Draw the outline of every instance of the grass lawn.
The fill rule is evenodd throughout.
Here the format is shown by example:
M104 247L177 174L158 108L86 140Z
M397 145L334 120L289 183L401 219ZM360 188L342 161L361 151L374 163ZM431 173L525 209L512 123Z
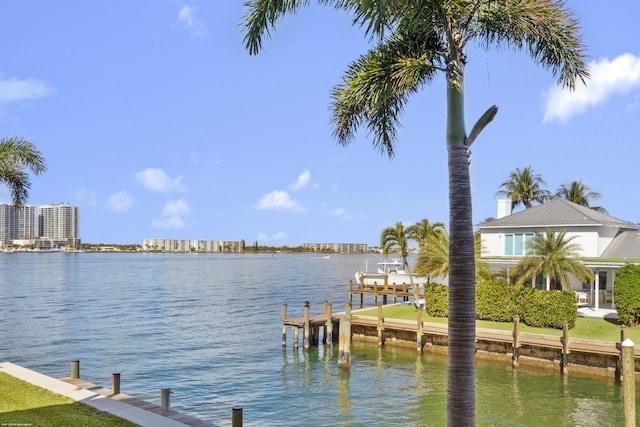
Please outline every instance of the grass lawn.
M99 410L90 406L23 381L8 374L0 372L0 425L49 426L53 427L64 426L83 426L132 427L138 425L129 421Z
M571 337L614 342L620 342L620 324L618 321L593 318L586 318L578 317L576 320L576 326L568 332ZM395 305L384 306L382 316L386 318L391 318L411 320L417 320L417 313L416 308L412 305L401 304ZM503 330L513 330L513 322L497 322L477 320L476 327ZM530 327L521 322L520 327L520 332L528 332L560 336L562 335L562 330L547 328L538 328ZM627 327L627 338L629 338L635 343L640 343L640 327ZM423 321L428 322L447 324L448 318L439 318L427 316L423 311ZM361 315L377 317L377 308L370 309L354 312L353 315Z

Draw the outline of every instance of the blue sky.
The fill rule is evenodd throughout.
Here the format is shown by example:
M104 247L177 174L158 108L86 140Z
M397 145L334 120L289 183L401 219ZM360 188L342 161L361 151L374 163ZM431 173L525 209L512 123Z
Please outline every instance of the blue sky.
M48 172L31 178L30 204L71 203L80 207L80 238L87 243L138 243L145 238L171 238L257 241L261 244L298 246L306 242L378 243L381 230L401 220L407 226L424 218L448 224L448 190L446 161L444 80L440 78L409 101L398 135L397 156L391 160L377 153L365 131L347 148L335 143L330 126L330 92L350 63L369 48L368 41L343 13L313 5L281 21L259 55L251 57L243 46L240 24L244 13L243 1L121 0L71 1L24 0L2 2L0 10L0 137L21 136L35 143L47 160ZM620 0L606 8L602 2L571 0L570 4L580 21L593 77L573 94L556 90L554 77L519 51L470 49L465 85L467 129L492 103L499 106L498 116L474 143L471 169L475 223L497 215L496 190L515 168L533 167L551 190L578 179L603 196L596 202L617 218L639 223L636 175L640 149L640 34L637 23L640 7L638 0ZM6 188L0 185L0 201L10 201Z

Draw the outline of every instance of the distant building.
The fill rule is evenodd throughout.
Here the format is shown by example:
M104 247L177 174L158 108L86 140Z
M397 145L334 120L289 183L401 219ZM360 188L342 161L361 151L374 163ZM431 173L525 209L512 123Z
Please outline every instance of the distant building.
M26 205L19 209L9 203L0 203L0 246L5 247L11 244L23 246L31 246L36 249L54 249L63 248L80 249L80 242L78 224L78 208L67 204L58 204L38 206Z
M313 252L323 252L346 253L368 253L368 244L338 243L304 243L303 247Z
M204 240L174 239L144 239L142 242L142 251L153 252L244 252L244 241L226 241Z

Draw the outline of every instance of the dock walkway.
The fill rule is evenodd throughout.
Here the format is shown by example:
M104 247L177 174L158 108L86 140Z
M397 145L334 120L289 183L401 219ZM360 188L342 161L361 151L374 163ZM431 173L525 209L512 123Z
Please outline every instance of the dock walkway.
M56 379L9 362L1 362L0 371L40 387L125 419L144 427L218 427L211 423L200 420L188 415L169 410L165 410L158 406L124 394L115 395L109 390L104 389L94 384L81 380L68 378Z

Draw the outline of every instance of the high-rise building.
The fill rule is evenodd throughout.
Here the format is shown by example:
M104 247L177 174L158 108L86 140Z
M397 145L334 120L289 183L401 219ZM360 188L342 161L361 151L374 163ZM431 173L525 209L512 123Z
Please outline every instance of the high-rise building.
M51 205L43 205L38 207L39 213L40 237L56 240L73 239L78 239L78 208L67 204L55 204Z
M68 247L76 249L80 249L80 243L78 227L78 208L67 204L58 204L38 206L26 205L19 209L8 203L0 203L0 247L5 247L13 242L22 241L19 245L27 244L40 249L48 249Z

